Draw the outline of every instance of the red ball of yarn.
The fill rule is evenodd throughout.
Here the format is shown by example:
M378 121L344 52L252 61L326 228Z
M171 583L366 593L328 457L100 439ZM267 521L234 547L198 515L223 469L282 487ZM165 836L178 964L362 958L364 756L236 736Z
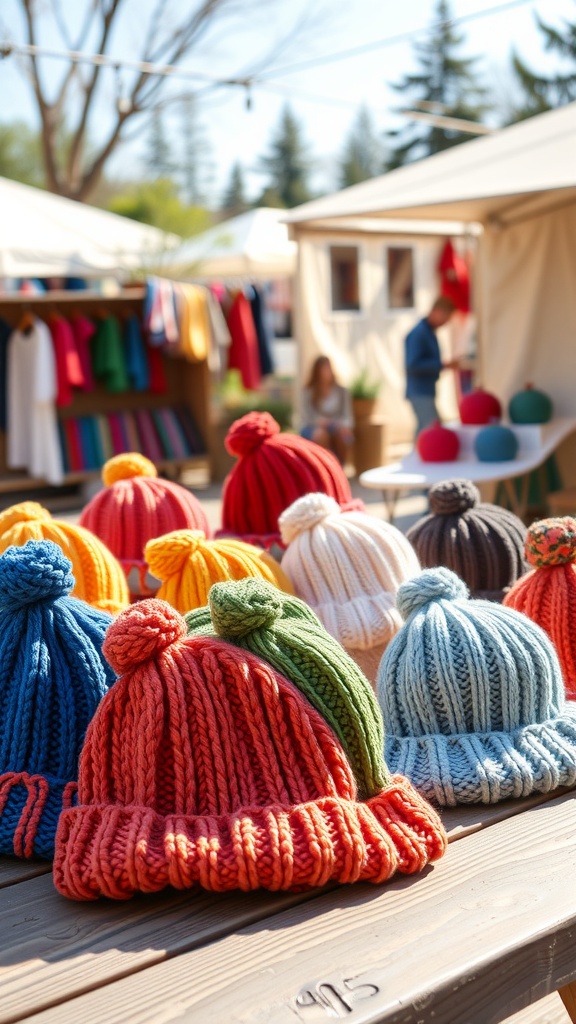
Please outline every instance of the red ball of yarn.
M477 388L463 397L460 403L459 408L461 423L467 425L485 425L500 419L502 414L501 404L497 397L481 388Z
M436 462L453 461L457 458L460 446L459 439L456 433L437 422L424 430L418 435L416 446L420 458L425 462Z

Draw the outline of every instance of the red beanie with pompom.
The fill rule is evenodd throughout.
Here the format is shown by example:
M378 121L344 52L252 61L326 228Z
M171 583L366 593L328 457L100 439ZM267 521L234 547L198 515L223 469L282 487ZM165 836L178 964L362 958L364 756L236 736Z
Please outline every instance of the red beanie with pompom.
M321 492L333 497L344 509L364 509L363 502L353 502L349 482L339 462L333 454L315 443L295 434L281 433L278 423L267 412L252 412L237 420L231 427L225 441L227 450L239 459L225 482L223 494L222 532L236 535L247 541L269 548L274 543L282 545L278 522L280 514L297 499L308 493Z
M572 700L576 699L576 519L569 517L543 519L534 523L528 531L525 548L526 558L533 569L519 579L506 596L503 604L523 613L545 630L556 648L563 674L567 697Z

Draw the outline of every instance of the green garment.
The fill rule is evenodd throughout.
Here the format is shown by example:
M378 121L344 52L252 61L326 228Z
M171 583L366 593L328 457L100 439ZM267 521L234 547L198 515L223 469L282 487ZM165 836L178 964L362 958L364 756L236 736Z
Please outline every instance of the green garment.
M130 390L130 381L125 360L124 348L120 326L116 316L108 316L98 322L97 327L92 343L92 368L94 376L103 381L107 390L112 393L118 393Z
M209 606L190 612L186 617L189 634L220 637L262 658L294 684L302 692L335 732L349 759L361 796L371 797L390 784L390 777L383 759L384 739L381 712L371 687L359 668L341 646L324 628L313 612L303 601L281 592L271 584L252 578L214 584L209 593Z

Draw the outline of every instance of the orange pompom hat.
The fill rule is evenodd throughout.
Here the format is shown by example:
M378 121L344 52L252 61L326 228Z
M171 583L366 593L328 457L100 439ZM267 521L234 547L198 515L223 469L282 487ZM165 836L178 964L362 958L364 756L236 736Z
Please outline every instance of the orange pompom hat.
M182 485L158 477L155 465L139 453L117 455L106 462L101 473L105 487L85 506L79 522L102 540L119 561L127 577L130 591L133 596L151 596L157 591L159 583L149 576L144 554L147 541L173 530L186 529L198 529L210 536L210 529L205 513L198 499Z
M299 497L312 492L321 492L333 497L342 507L364 509L363 503L353 501L348 480L340 464L333 454L315 443L295 434L280 433L280 427L270 414L265 412L251 412L236 421L229 430L225 443L230 454L237 456L238 460L225 481L223 493L222 532L239 536L243 539L267 548L275 544L283 545L277 522L281 513Z
M129 604L128 586L120 564L105 544L88 530L80 526L52 518L49 512L36 502L26 501L11 507L0 513L0 555L10 546L22 547L28 540L50 540L57 544L71 562L75 585L71 595L84 601L93 607L115 615Z
M172 532L148 542L145 549L145 557L150 571L154 577L162 581L157 597L165 600L182 614L207 605L210 587L215 583L252 577L265 580L286 592L293 593L292 585L278 563L266 552L254 546L233 538L207 539L202 531L182 530Z
M121 614L108 631L103 652L121 677L101 703L88 731L80 761L78 805L65 810L59 820L54 867L55 885L62 894L82 901L104 896L120 899L170 886L181 890L199 886L212 891L269 889L296 890L328 883L364 880L380 884L397 871L414 873L443 854L447 840L439 818L405 778L385 775L386 785L359 802L353 771L332 729L296 687L259 658L215 637L186 637L186 622L165 602L155 599L142 601Z
M505 597L504 604L523 613L545 630L555 646L561 666L567 697L572 700L576 699L576 519L568 517L546 519L533 523L528 532L525 549L526 559L534 568L518 580Z

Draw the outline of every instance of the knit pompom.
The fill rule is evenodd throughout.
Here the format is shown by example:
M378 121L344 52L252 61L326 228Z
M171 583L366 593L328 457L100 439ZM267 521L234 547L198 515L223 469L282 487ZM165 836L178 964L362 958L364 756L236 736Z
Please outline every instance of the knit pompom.
M341 510L335 499L323 493L311 493L298 499L283 512L278 520L283 542L287 545L303 532L312 529L329 516L340 514Z
M450 515L462 513L478 505L481 500L479 489L470 481L463 479L453 479L436 484L430 491L429 496L430 511L437 515Z
M455 601L467 599L469 595L468 588L456 574L445 568L425 570L419 575L403 583L399 588L396 601L397 607L403 618L407 620L411 614L433 601L446 600Z
M108 629L103 646L104 655L114 671L119 675L141 663L152 659L186 635L186 622L167 602L156 599L145 599L135 604L121 613Z
M549 518L535 522L528 531L525 548L527 561L533 566L538 567L560 565L576 561L576 519L568 517Z
M0 535L6 532L14 525L24 522L41 521L45 522L51 520L51 515L43 506L36 502L30 501L26 501L10 507L0 513Z
M184 529L171 532L147 542L144 554L149 569L153 576L160 580L164 581L181 570L191 555L202 545L206 542L206 534L200 530L190 530Z
M242 417L232 424L225 439L225 446L230 454L239 457L249 454L267 440L280 432L280 426L268 412L251 412Z
M213 627L218 635L224 639L241 638L259 629L268 628L283 614L283 598L277 589L271 584L252 578L248 578L232 583L215 583L209 591L209 604Z
M109 487L119 481L136 477L157 477L157 470L153 462L137 452L132 452L114 456L105 463L102 470L102 478L105 486Z
M29 604L45 600L54 600L68 595L76 585L72 570L72 564L58 545L50 541L34 541L30 540L22 547L10 546L0 558L0 608L7 610L15 610Z

